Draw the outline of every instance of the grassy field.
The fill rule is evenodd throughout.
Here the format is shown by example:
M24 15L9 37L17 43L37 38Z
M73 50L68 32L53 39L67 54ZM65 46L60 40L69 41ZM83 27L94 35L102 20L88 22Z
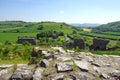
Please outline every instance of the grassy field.
M29 61L30 56L32 51L32 48L35 46L31 45L30 46L20 45L16 44L16 40L17 41L19 36L29 36L36 37L36 34L40 32L55 31L59 32L63 32L64 34L72 36L72 38L78 36L84 39L85 43L89 45L92 45L93 43L93 38L96 37L102 37L100 38L110 39L110 41L108 45L107 44L107 48L110 48L116 46L120 46L120 41L117 39L120 39L120 32L105 32L100 34L98 33L93 33L92 34L91 29L87 29L85 28L84 27L83 32L81 28L76 28L71 26L64 23L48 22L33 23L17 22L0 22L0 63L28 63ZM43 44L43 43L48 44L49 42L50 46L56 44L58 45L63 43L65 40L64 41L65 36L60 36L59 38L55 40L51 37L46 39L47 38L41 38L37 41L39 42ZM100 54L116 55L120 55L120 48L119 50L107 51L93 51L89 50L89 49L88 45L85 50L81 50L83 51L87 51L91 52L95 54ZM11 45L7 45L3 44L7 41L10 41L14 43ZM38 30L38 29L42 24L43 28L42 30ZM18 30L20 32L15 32ZM47 46L45 45L44 45L45 47ZM43 42L40 42L41 41ZM7 55L4 55L5 54Z
M91 32L92 29L87 28L83 28L83 31L90 32Z
M96 33L92 33L88 32L90 33L86 32L79 32L81 36L82 35L85 36L83 35L93 37L98 37L108 39L116 40L120 39L120 36L113 35L107 34L102 34Z
M37 33L0 33L0 43L5 43L5 41L13 41L11 42L16 43L16 41L17 41L19 36L31 36L35 37Z

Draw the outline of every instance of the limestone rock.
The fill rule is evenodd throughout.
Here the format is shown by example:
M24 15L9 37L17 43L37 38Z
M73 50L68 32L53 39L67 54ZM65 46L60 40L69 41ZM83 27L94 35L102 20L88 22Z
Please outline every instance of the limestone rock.
M60 62L62 63L57 63L56 67L57 65L57 71L60 72L72 71L73 69L73 63L71 62Z
M83 60L84 61L78 61L76 60L74 61L77 66L82 70L85 71L89 71L89 66L88 62Z
M4 69L8 68L13 67L13 64L0 64L0 69Z
M49 61L45 59L44 59L38 63L38 67L39 66L47 68L49 65Z
M1 79L0 80L8 80L11 76L13 73L13 64L1 64L0 67L0 77Z
M64 80L64 74L60 73L62 74L54 74L50 76L49 80Z
M33 78L33 80L42 80L42 76L43 70L41 68L37 68L34 73Z
M33 72L31 67L30 69L27 65L27 67L21 67L17 68L17 69L13 74L11 77L11 80L20 80L18 79L23 80L30 80L32 78Z

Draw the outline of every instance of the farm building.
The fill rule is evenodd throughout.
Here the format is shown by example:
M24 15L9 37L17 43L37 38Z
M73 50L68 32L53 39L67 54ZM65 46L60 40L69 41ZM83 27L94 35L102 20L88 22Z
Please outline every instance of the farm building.
M22 36L23 37L18 37L18 41L16 41L20 44L22 44L27 41L28 42L34 45L36 45L36 38L34 37Z

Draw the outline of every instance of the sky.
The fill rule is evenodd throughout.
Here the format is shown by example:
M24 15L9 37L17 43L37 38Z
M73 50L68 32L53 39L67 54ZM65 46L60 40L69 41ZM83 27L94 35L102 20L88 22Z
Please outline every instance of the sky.
M120 0L0 0L0 21L8 21L13 20L31 22L51 21L59 22L74 23L98 23L102 24L110 22L119 21L120 21Z

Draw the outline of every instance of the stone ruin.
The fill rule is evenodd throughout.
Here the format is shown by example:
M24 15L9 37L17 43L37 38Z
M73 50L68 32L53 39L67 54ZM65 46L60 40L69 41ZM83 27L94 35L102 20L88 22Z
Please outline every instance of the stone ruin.
M52 38L55 39L59 38L58 37L58 35L59 34L56 33L52 34Z
M93 50L106 50L106 47L109 42L109 40L107 39L95 38L93 40L93 45L90 46L90 49Z
M86 46L84 40L81 38L75 38L74 41L75 49L77 47L81 49L85 49Z
M22 44L27 41L28 42L34 45L36 45L36 38L34 37L22 36L23 37L18 37L18 41L16 41L20 44Z
M64 43L64 46L68 48L77 48L78 47L80 49L85 49L86 45L83 39L79 38L74 38L74 42L68 42Z
M65 47L70 48L74 48L74 43L72 42L65 42L64 45Z

